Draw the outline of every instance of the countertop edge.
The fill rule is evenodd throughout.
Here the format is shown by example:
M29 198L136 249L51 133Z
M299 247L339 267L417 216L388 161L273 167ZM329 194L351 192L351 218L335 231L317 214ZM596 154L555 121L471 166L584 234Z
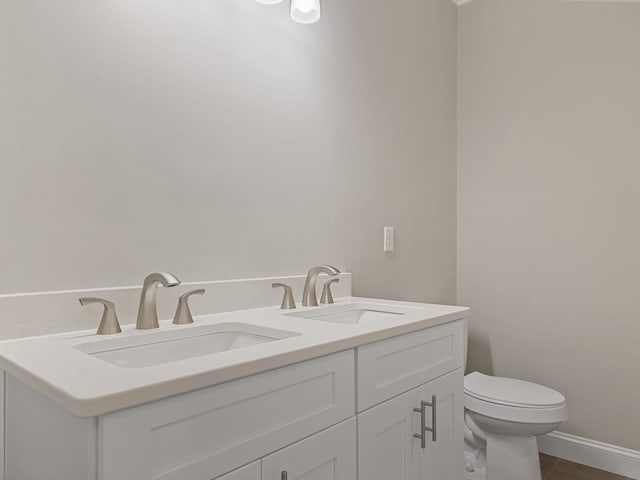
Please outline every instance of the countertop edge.
M177 378L169 382L147 385L94 398L77 398L13 362L10 358L0 354L0 366L5 372L19 380L79 418L90 418L108 414L186 393L214 386L277 369L381 341L398 336L441 325L469 317L472 311L464 306L458 311L435 316L405 324L330 341L276 354L265 358L259 358L209 371Z

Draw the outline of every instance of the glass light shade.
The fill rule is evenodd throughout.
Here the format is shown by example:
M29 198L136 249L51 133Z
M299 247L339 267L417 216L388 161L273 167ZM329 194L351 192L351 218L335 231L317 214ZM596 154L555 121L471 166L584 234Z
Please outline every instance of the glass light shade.
M306 24L311 24L317 22L321 16L321 0L291 0L291 8L290 13L293 20L299 23Z
M278 4L282 2L282 0L255 0L259 3L266 5L273 5Z

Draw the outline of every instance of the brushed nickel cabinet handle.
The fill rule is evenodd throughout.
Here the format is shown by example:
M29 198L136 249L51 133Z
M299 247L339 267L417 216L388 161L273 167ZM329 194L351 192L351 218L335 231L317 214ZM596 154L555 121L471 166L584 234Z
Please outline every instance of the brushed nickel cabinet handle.
M422 400L420 408L413 408L414 412L420 413L421 417L420 422L421 423L420 430L421 434L413 434L414 437L421 440L421 448L426 450L426 437L425 433L427 428L426 425L426 412L427 402L423 401Z
M436 413L437 405L437 398L434 394L432 397L432 401L430 405L432 410L432 425L430 429L426 429L432 433L432 440L433 442L437 442L437 411Z
M427 432L431 432L432 439L433 443L437 441L437 397L433 394L431 402L421 401L421 408L414 408L414 411L421 414L421 434L414 434L413 436L421 440L421 448L426 450L426 436ZM427 428L426 421L426 408L431 406L432 412L432 426Z

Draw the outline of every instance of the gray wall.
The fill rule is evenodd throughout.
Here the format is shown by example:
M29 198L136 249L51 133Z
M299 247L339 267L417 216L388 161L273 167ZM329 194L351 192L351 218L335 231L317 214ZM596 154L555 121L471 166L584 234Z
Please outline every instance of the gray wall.
M458 301L473 308L469 368L545 383L563 392L569 401L570 417L563 431L640 451L638 421L640 348L640 220L640 130L640 3L561 2L545 0L476 0L459 9L459 237Z
M296 25L288 18L288 1L271 8L249 0L66 0L62 3L43 0L0 0L0 293L139 284L147 272L159 269L173 271L186 281L207 280L301 273L314 263L331 262L354 273L355 294L453 303L455 297L456 9L450 0L326 0L322 22L313 26ZM397 228L397 251L392 256L382 253L382 228L386 224Z

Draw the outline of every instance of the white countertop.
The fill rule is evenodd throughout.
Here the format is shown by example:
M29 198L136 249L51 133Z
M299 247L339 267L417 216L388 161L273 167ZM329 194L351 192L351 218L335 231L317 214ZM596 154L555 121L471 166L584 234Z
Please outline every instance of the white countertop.
M161 330L183 329L220 323L237 322L298 333L298 336L253 346L153 366L137 368L124 368L74 349L78 344L118 337L95 335L93 331L86 331L0 342L0 368L51 399L78 417L92 417L225 382L411 332L431 327L469 316L470 310L465 307L450 306L349 297L337 299L335 305L285 311L275 307L224 313L195 317L194 325L176 326L169 321L161 323ZM408 307L405 314L360 324L339 324L287 316L292 313L331 308L346 303L362 303L404 307ZM126 326L121 336L140 336L150 333Z

